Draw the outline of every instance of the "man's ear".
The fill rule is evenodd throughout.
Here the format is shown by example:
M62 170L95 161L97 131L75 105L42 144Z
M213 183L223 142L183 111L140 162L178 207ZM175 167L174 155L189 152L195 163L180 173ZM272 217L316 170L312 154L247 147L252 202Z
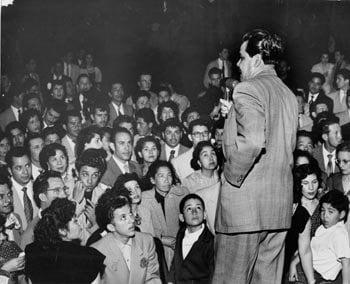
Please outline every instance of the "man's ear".
M150 179L150 180L153 185L155 185L155 180L152 176Z
M180 213L179 216L179 220L182 222L186 221L184 219L184 218L183 214Z
M114 143L110 142L109 146L114 153L115 151L115 147Z
M193 142L192 137L192 135L190 134L188 134L188 137L191 142Z
M257 54L253 56L254 61L253 62L255 68L256 66L256 68L261 66L263 63L262 57L261 54Z
M148 122L148 127L151 128L153 127L153 123L151 121L149 124Z
M340 220L344 220L345 216L345 214L346 214L344 210L340 212Z
M68 232L67 233L67 229L59 229L59 235L62 237L66 237Z
M45 194L44 193L40 193L38 197L39 197L40 201L47 202L47 198Z
M323 135L321 136L324 141L327 141L328 139L328 135L324 133L325 134L321 134Z
M108 92L108 96L112 98L112 96L111 92Z
M111 224L108 224L107 227L108 231L113 232L115 231L115 227Z
M207 212L208 211L204 210L204 219L207 220L208 216Z
M66 132L67 130L66 124L62 124L62 128L63 127Z
M316 112L311 112L311 116L314 118L316 118Z

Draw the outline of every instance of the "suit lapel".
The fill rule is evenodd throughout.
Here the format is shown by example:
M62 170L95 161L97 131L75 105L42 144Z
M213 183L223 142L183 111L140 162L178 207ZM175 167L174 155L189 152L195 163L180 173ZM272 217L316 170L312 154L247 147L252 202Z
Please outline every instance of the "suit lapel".
M21 220L22 224L23 231L24 230L25 230L27 226L27 222L25 217L24 208L22 205L20 198L16 190L17 189L12 188L13 196L14 212L16 212L19 216Z

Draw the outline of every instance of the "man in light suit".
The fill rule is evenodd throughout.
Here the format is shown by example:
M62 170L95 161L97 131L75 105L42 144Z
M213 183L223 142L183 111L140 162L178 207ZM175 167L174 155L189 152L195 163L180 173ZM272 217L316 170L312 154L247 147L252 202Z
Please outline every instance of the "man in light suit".
M117 179L121 174L136 172L139 177L142 176L140 167L137 163L130 160L133 150L133 146L132 137L130 133L126 128L120 127L115 127L112 134L111 139L113 146L114 155L112 157L107 163L107 169L103 176L102 175L101 183L108 187L112 187Z
M281 39L277 36L262 30L255 30L243 36L243 42L240 49L240 59L237 64L241 71L241 82L236 86L233 96L233 104L225 100L221 100L223 113L229 113L225 123L223 144L226 161L224 168L224 179L219 198L216 219L217 255L213 283L230 283L241 284L257 283L262 284L281 283L284 260L284 244L287 231L291 226L293 185L292 169L298 119L298 105L295 96L283 82L277 77L274 67L283 48Z
M131 211L129 196L117 195L110 191L108 191L101 196L96 209L96 217L100 220L104 220L106 229L110 232L98 241L92 244L92 246L106 256L104 263L106 266L103 274L101 277L102 283L109 284L115 283L132 284L141 284L145 283L160 284L159 271L159 265L153 239L151 235L139 232L135 232L135 223L134 216Z
M118 116L122 115L126 115L132 117L133 115L133 110L132 106L128 105L123 102L124 100L124 90L122 84L118 82L115 82L111 85L111 89L109 93L108 93L111 99L111 101L109 104L109 126L112 126L114 121Z
M76 160L75 149L76 144L76 140L80 131L82 128L82 123L81 116L79 112L79 111L72 109L74 110L71 110L67 111L64 120L64 127L67 133L66 134L62 139L62 140L61 144L65 147L67 152L69 163L70 165L74 166Z
M38 213L38 209L34 201L33 194L33 183L31 179L32 175L32 168L29 156L25 148L21 147L14 147L7 153L6 157L6 161L10 172L12 176L11 181L12 185L14 212L20 216L23 230L25 230L30 222L36 217Z
M72 51L68 51L64 59L63 67L64 73L64 74L72 79L73 84L75 84L80 74L80 69L78 65L74 64L74 58L73 53Z
M15 121L19 121L19 117L20 115L23 111L22 106L22 102L24 94L24 93L19 91L15 87L11 88L9 94L11 101L11 102L10 106L1 113L0 114L0 126L2 131L5 132L6 127L10 122Z
M336 83L338 90L327 95L333 100L334 105L333 108L333 113L336 114L340 113L347 110L347 102L346 104L347 97L347 93L349 89L350 77L350 71L346 69L340 69L336 76Z
M182 126L180 122L175 118L170 118L163 123L162 128L162 135L164 143L162 143L161 148L160 160L170 161L175 158L189 150L190 149L180 144L180 141L182 137Z
M221 45L218 50L218 53L219 57L208 64L205 71L203 82L204 86L208 89L210 81L209 74L209 70L215 67L221 70L222 70L222 77L225 78L231 77L232 73L232 63L228 60L229 56L229 51L228 47Z

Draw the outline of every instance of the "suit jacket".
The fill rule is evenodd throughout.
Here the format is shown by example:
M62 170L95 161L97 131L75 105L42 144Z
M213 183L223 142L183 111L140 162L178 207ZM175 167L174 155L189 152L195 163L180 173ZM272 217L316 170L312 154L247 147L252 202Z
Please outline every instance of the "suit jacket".
M322 150L322 145L320 145L315 148L313 152L313 156L317 161L320 168L322 172L326 173L326 169L325 167L323 155ZM339 172L339 168L337 164L336 164L334 169L334 173L335 173Z
M219 64L218 58L210 62L207 66L204 74L203 83L206 88L208 88L210 80L208 74L210 69L214 67L216 67L220 69ZM228 68L228 76L226 77L231 77L232 73L232 63L230 61L226 61Z
M130 271L125 261L122 253L115 238L111 232L98 241L91 245L106 256L104 264L106 265L104 273L102 276L102 283L109 284L119 283L128 284L138 284L149 283L156 284L161 283L159 276L159 266L155 249L155 245L152 237L147 234L135 232L135 237L132 239Z
M113 125L114 120L118 117L117 113L111 102L110 104L109 102L109 122L108 124L111 128ZM123 108L124 110L124 114L128 116L133 117L133 110L132 106L130 106L124 103L122 103Z
M107 162L107 169L103 176L102 175L101 183L109 187L113 187L114 184L118 177L122 174L122 170L119 167L115 161L113 157ZM129 169L131 173L136 172L139 177L142 177L141 169L139 165L135 162L131 161L129 161Z
M347 110L346 101L346 93L342 101L340 101L340 92L338 89L338 91L328 94L328 97L332 99L333 101L333 112L334 114L338 114L339 113Z
M291 226L293 181L292 173L293 161L293 152L295 148L298 119L298 110L296 98L286 85L278 78L274 69L268 65L260 73L236 86L233 96L234 103L230 110L225 123L223 143L224 153L226 160L224 167L224 179L220 194L216 218L216 231L223 233L251 232L265 230L287 229Z
M36 216L28 225L25 231L23 232L20 245L21 249L24 251L26 246L34 241L34 229L40 218L39 216Z
M75 153L75 149L73 149L70 145L68 141L67 135L66 135L62 138L61 143L66 149L70 165L74 165L75 163L76 158Z
M170 282L182 284L193 284L197 283L200 284L211 283L211 279L214 271L214 237L206 226L196 242L195 242L184 260L182 250L182 243L185 233L185 227L181 228L178 233L176 239L176 244L174 256L170 272Z
M190 162L192 158L193 152L193 147L189 149L189 150L175 158L171 160L172 165L173 165L176 172L181 181L182 182L183 182L185 178L194 172L194 169L191 167Z
M22 224L22 229L25 231L28 225L25 215L24 211L24 207L21 202L20 197L15 189L13 187L12 191L13 193L13 204L14 208L13 212L14 212L20 217ZM33 219L35 219L38 214L38 208L35 203L36 202L32 202L33 212Z
M343 193L344 193L344 190L342 180L342 175L339 171L338 173L332 174L327 180L326 184L327 190L337 190Z
M314 102L310 102L309 110L310 108L310 115L311 113L311 112L315 111L315 108L318 103L323 102L327 102L328 105L330 109L329 108L329 112L333 113L334 104L332 99L326 95L325 94L323 90L320 90L319 94Z
M16 118L11 107L9 107L1 113L0 114L0 126L2 131L5 132L5 129L7 125L11 122L16 121Z
M68 65L65 61L64 63L64 75L69 76L72 80L74 85L76 84L77 78L78 78L80 74L80 70L79 66L73 63L69 66L71 66L70 74L68 74Z
M165 143L162 143L161 146L161 151L160 158L158 159L166 161L167 160L166 158ZM184 153L188 151L190 149L180 144L179 150L178 152L178 156L179 156Z
M348 123L350 123L350 116L349 111L347 108L345 111L338 113L335 115L339 118L339 122L340 126L342 126Z

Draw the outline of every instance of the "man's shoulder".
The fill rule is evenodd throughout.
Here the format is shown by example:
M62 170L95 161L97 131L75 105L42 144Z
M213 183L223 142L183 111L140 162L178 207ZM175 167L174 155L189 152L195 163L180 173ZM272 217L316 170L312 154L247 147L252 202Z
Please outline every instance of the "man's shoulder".
M142 205L142 201L146 200L146 199L150 200L148 199L154 199L155 194L154 189L150 189L152 190L147 190L142 192L142 199L141 203Z
M142 232L135 232L135 241L136 243L140 243L144 245L149 245L153 243L153 238L150 234Z
M179 155L173 159L172 160L171 162L175 165L176 164L182 163L187 160L191 157L192 157L193 151L194 150L188 149L187 151Z

